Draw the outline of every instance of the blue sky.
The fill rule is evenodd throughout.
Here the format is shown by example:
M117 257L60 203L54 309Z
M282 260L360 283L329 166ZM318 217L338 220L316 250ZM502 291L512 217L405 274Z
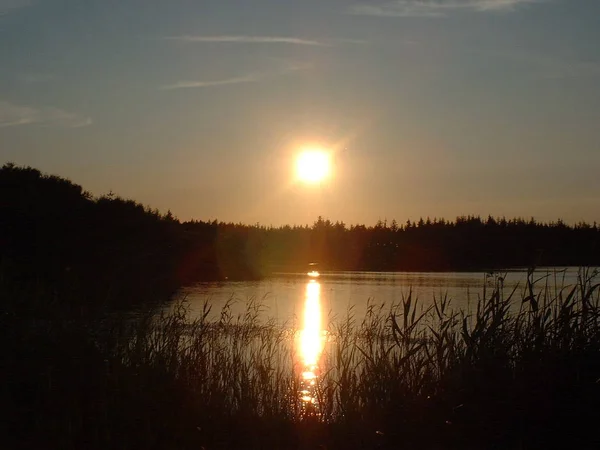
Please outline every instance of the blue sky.
M464 214L535 217L541 220L600 221L600 2L589 0L349 0L160 1L156 0L0 0L0 159L68 177L97 195L112 191L184 218L213 219L269 224L310 223L319 215L351 223L373 223L380 218L453 217ZM294 154L306 144L319 144L334 151L334 178L314 188L292 183Z

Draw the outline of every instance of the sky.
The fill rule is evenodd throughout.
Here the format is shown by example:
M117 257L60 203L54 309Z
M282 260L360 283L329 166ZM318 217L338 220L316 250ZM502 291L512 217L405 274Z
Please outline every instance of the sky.
M378 219L398 220L469 215L535 218L542 221L600 221L600 0L0 0L0 163L12 162L69 178L96 196L112 192L164 211L171 210L179 219L218 220L268 225L312 224L318 215L348 223L374 224ZM333 154L331 178L311 186L294 181L294 160L299 151L308 146L325 148Z

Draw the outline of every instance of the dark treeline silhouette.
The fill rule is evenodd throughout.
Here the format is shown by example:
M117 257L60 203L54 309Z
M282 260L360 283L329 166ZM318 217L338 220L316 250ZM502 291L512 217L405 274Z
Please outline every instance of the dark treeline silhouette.
M540 223L533 220L496 218L490 217L484 220L476 216L459 217L454 221L422 219L401 225L396 222L378 221L375 226L355 225L348 226L342 222L332 222L321 217L310 227L306 226L261 227L219 223L187 222L182 225L191 233L196 229L213 226L220 242L226 240L229 250L239 248L239 257L253 269L270 270L304 267L307 262L316 261L327 270L412 271L443 271L494 270L521 267L595 265L600 263L598 244L600 234L597 224L580 223L570 227L560 220L553 223ZM232 257L233 253L226 251L225 255Z
M66 179L9 164L0 168L0 396L7 418L0 426L2 448L89 449L175 449L282 448L299 449L420 448L424 449L505 448L598 448L594 424L599 395L600 298L597 271L581 270L578 284L555 292L547 287L539 295L533 270L529 271L522 299L508 297L497 274L494 291L478 302L475 318L447 310L447 299L438 300L427 337L418 326L421 308L408 297L388 314L371 306L363 321L351 315L331 330L332 347L322 384L323 417L299 414L298 375L280 365L290 359L294 338L270 321L262 322L254 305L236 320L225 305L217 323L208 323L209 303L201 316L193 321L181 306L165 316L155 312L180 285L205 280L257 278L281 270L306 270L306 262L318 261L327 270L486 270L531 265L599 265L598 226L468 217L454 220L422 220L400 226L396 222L349 226L320 218L311 226L264 227L208 221L179 222L169 211L165 214L111 194L96 198ZM510 316L512 304L520 301L524 308L518 316Z
M173 248L179 224L169 214L162 215L130 200L125 200L111 194L95 199L79 186L63 178L44 175L32 168L19 168L7 163L0 171L0 260L2 276L16 285L45 290L64 301L74 301L80 304L99 303L116 305L120 299L135 296L138 301L158 294L164 296L166 290L173 289L176 285L171 275L176 253Z
M203 280L246 279L260 278L273 272L305 269L307 263L317 261L323 270L432 271L494 270L514 267L600 265L598 246L600 234L598 226L581 223L570 227L563 222L541 223L532 220L468 216L451 221L427 218L414 222L378 221L375 226L351 225L319 218L312 225L271 227L207 221L190 221L181 223L169 212L164 214L131 200L125 200L111 193L95 198L71 181L55 176L48 176L35 169L5 164L0 171L0 258L3 276L30 285L32 280L66 298L81 300L92 296L95 303L120 304L124 299L133 302L161 297L183 285Z

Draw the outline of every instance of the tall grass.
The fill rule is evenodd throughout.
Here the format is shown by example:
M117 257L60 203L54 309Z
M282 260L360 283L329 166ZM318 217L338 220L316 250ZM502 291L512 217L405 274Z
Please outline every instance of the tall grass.
M316 390L316 406L308 409L299 396L302 382L295 352L295 323L283 327L265 318L259 302L251 301L242 315L234 316L229 302L215 321L208 301L193 321L184 302L170 311L128 319L106 319L94 327L95 332L55 333L57 344L44 354L52 363L45 365L36 360L37 375L24 377L42 399L24 399L30 410L19 418L34 417L29 436L45 448L274 448L562 448L596 448L595 415L600 404L600 290L596 271L581 269L577 285L555 288L531 269L522 288L505 293L502 276L495 276L493 288L485 289L472 311L454 310L448 296L435 297L430 307L426 307L408 291L398 304L382 305L370 302L364 317L356 317L351 308L345 318L331 319ZM13 407L22 407L24 396L13 396ZM12 360L14 367L27 368L27 363ZM55 363L59 354L65 362Z

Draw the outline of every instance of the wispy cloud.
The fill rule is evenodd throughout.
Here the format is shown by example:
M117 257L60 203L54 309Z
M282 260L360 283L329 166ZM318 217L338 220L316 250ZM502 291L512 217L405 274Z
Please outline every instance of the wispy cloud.
M541 3L549 0L394 0L396 1L380 2L376 4L365 4L363 3L354 5L350 8L349 13L357 15L365 15L389 17L441 17L453 12L465 11L476 12L493 12L512 11L519 7L528 4Z
M0 128L5 127L18 126L34 124L66 128L76 128L91 125L92 121L89 117L85 117L61 109L50 107L39 107L41 108L13 104L5 101L0 101Z
M169 90L191 88L204 88L247 83L252 83L302 70L310 68L310 64L291 62L287 62L285 66L281 69L268 72L259 72L233 77L214 80L201 80L181 81L160 87L164 90Z
M32 4L31 0L0 0L0 16L5 15L14 10L25 7L29 6Z
M209 36L187 35L183 35L181 36L177 36L167 37L164 39L182 42L221 43L255 44L286 44L312 46L325 46L330 45L326 42L293 37L275 36L257 36L235 35L217 35Z
M250 74L244 76L229 78L218 80L204 81L200 80L196 81L180 81L173 84L163 86L162 89L168 90L188 88L201 88L246 83L256 82L264 78L259 74Z

